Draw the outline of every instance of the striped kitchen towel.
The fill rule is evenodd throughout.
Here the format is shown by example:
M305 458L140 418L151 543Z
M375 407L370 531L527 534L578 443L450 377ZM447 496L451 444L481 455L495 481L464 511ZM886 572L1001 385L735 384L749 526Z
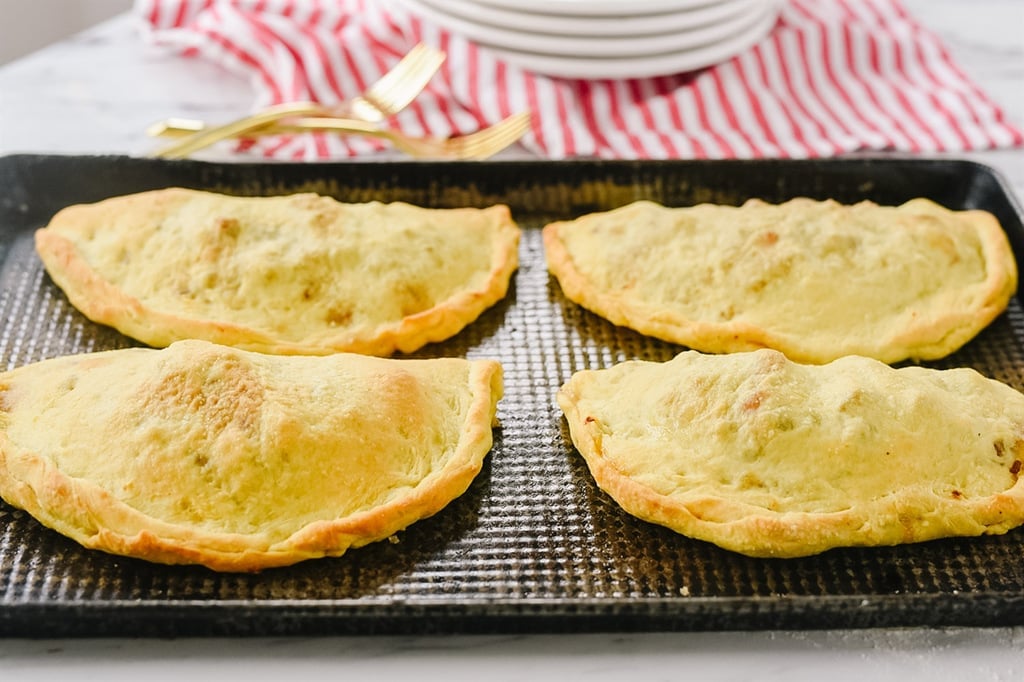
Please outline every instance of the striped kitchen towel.
M726 62L696 72L628 80L580 80L555 78L524 71L464 38L415 15L398 2L379 0L136 0L135 8L152 42L194 57L212 60L249 78L256 89L254 107L295 100L316 100L330 105L357 95L420 41L444 50L449 57L421 97L388 124L412 135L445 136L470 132L518 111L530 110L534 124L521 143L541 158L688 158L821 157L861 150L894 150L912 152L979 150L1024 145L1023 132L1005 119L999 107L958 68L939 39L914 20L897 0L787 0L773 31L758 44ZM384 143L366 138L313 134L266 138L238 150L271 158L309 160L372 154L384 148Z

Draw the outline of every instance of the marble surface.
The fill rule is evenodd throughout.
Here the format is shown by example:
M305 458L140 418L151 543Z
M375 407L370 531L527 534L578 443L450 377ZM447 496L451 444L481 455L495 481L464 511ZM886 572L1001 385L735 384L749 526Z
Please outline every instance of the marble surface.
M488 636L178 640L0 640L0 678L14 680L149 680L235 678L265 680L326 674L356 679L539 680L620 680L632 674L647 680L823 680L978 680L1007 681L1024 679L1024 628L912 628L864 630ZM246 81L198 60L184 60L142 44L130 17L124 16L0 68L0 154L27 152L71 154L107 153L144 155L155 146L142 132L153 122L170 114L223 122L250 110L254 97ZM1024 3L1019 0L904 0L907 7L926 25L943 37L958 63L1003 106L1012 122L1024 126ZM1024 149L957 155L989 164L1006 177L1018 198L1024 197ZM526 153L512 149L505 155L513 159Z

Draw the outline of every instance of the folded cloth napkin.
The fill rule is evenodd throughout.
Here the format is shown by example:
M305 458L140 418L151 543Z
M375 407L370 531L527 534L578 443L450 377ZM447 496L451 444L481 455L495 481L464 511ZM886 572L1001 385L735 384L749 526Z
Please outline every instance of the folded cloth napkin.
M525 109L532 113L533 127L521 142L539 157L680 158L824 157L857 150L964 151L1023 145L1024 133L1007 121L998 106L957 67L940 40L910 17L898 0L787 0L773 31L758 44L720 65L689 73L631 80L580 80L553 78L522 70L468 40L415 15L400 3L380 0L137 0L134 11L143 18L148 38L158 45L217 62L252 79L258 106L294 100L316 100L329 105L354 97L420 41L445 50L448 58L425 92L389 124L409 134L443 136L469 132ZM369 154L385 147L379 140L320 134L267 138L246 146L248 153L274 158L310 160Z

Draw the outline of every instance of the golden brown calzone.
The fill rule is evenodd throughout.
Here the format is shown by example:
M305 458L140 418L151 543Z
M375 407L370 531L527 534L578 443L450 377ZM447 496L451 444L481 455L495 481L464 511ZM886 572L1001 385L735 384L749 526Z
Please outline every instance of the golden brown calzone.
M237 197L172 187L63 209L36 236L36 248L50 276L84 315L152 346L162 347L178 339L197 338L250 350L284 354L320 354L349 351L385 356L396 350L406 353L453 336L505 295L518 261L519 230L504 205L487 208L430 209L399 202L348 204L313 194L267 197Z
M548 265L567 297L616 324L705 352L732 352L767 347L782 351L793 360L820 363L853 353L889 362L943 357L964 345L1004 310L1017 285L1016 263L1003 229L991 214L980 211L951 211L923 198L893 208L864 202L852 205L798 198L778 205L752 200L739 207L706 204L672 209L644 200L616 210L550 224L543 230Z
M441 509L467 489L492 445L492 428L502 388L501 366L495 361L456 359L400 360L345 353L326 356L266 355L195 340L177 342L164 349L125 349L51 359L0 374L0 497L86 547L157 562L201 564L220 571L251 571L344 552L384 538Z
M914 366L898 369L861 356L847 356L826 365L796 364L777 351L763 350L715 356L687 350L666 363L631 361L600 370L576 372L557 395L575 443L599 485L630 514L736 552L763 557L799 557L836 547L892 545L946 537L1002 533L1024 523L1024 394L969 369L937 370Z

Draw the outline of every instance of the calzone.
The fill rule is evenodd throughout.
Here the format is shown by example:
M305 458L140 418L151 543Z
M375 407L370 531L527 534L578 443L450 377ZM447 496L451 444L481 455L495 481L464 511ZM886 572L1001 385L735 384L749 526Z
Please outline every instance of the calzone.
M556 396L566 417L573 441L596 481L624 510L640 518L739 553L759 557L800 557L837 547L897 545L945 537L1004 533L1024 522L1024 481L1020 480L1024 450L1024 394L969 369L936 370L913 365L898 369L866 357L848 356L824 365L794 363L776 350L763 350L722 355L685 351L666 363L628 361L606 369L578 371Z
M934 359L946 356L968 342L1005 309L1017 286L1017 267L1006 236L994 215L981 211L951 211L923 198L897 206L881 206L867 201L850 205L799 198L775 205L752 199L741 206L703 205L671 208L646 201L545 226L544 241L548 266L568 298L616 324L700 351L715 353L773 348L798 361L822 363L851 353L892 363L906 359Z
M492 429L502 388L502 368L496 361L457 359L394 359L343 353L326 356L266 355L190 339L162 349L132 348L48 359L0 374L0 497L88 548L163 563L200 564L219 571L252 571L332 555L385 538L438 511L466 491L492 446Z
M178 339L197 338L250 350L283 354L321 354L350 351L384 356L397 350L407 353L456 334L507 293L512 274L518 265L517 248L520 232L506 207L430 209L399 202L348 204L310 193L268 197L239 197L172 187L64 208L36 236L36 248L50 276L83 315L152 346L162 347Z

